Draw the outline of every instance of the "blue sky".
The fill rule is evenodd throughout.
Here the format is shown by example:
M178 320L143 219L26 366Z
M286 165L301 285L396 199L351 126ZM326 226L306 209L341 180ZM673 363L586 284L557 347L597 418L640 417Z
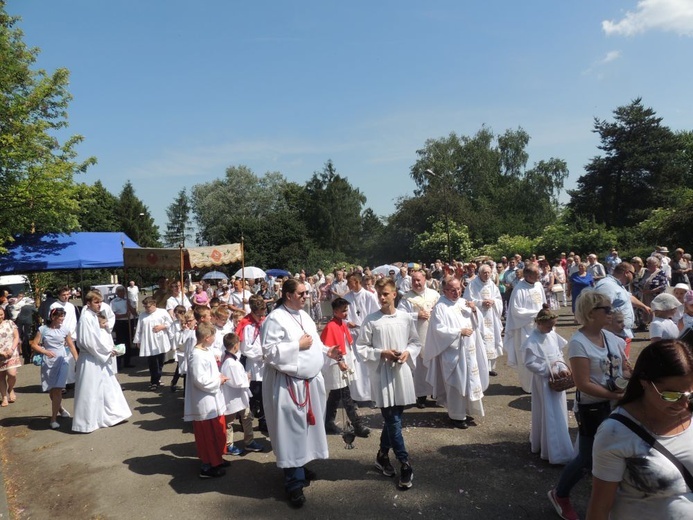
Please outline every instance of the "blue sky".
M529 165L551 156L566 159L571 173L566 187L572 187L590 158L598 154L598 139L592 131L594 117L610 119L613 109L641 96L673 130L693 129L693 106L690 95L693 73L693 0L488 1L484 2L387 0L338 2L127 0L105 2L90 0L8 0L7 13L20 16L26 44L42 49L37 66L50 71L62 66L71 70L69 132L86 137L78 149L81 157L96 156L99 163L77 178L81 183L99 180L116 195L128 179L163 229L167 220L165 211L180 189L222 177L227 166L247 164L258 176L273 170L302 185L331 158L338 171L367 196L367 206L383 216L393 213L396 198L412 194L414 185L408 172L425 140L455 133L472 136L485 124L497 133L521 126L531 135Z

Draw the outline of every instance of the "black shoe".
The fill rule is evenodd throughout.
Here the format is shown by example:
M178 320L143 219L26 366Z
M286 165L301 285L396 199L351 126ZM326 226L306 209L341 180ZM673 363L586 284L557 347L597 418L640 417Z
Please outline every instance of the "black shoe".
M309 469L304 467L304 477L307 482L309 482L317 480L317 474L313 471Z
M477 426L477 423L476 423L474 418L470 416L466 416L466 417L465 421L468 426Z
M460 429L468 429L469 425L468 425L466 420L454 420L453 418L452 423L453 427Z
M412 487L413 475L413 470L409 462L404 462L401 466L400 476L399 480L398 485L400 489L408 489Z
M171 385L170 387L170 391L173 393L175 393L178 389L179 388L175 385Z
M330 421L326 422L325 427L326 434L331 435L339 435L343 433L342 429L338 426L336 424L334 421Z
M225 475L225 470L219 466L215 466L217 467L202 468L199 474L199 478L204 479L221 477L221 476Z
M301 508L304 504L306 500L305 496L304 496L302 487L294 490L289 493L289 502L292 507L297 508Z
M426 398L425 396L423 397L417 397L416 402L416 407L420 409L422 409L426 408Z
M230 466L231 464L229 461L225 460L223 460L221 464L217 466L213 466L216 468L225 468Z
M371 429L367 427L362 425L355 426L354 433L357 437L365 438L368 438L371 432Z
M375 466L384 476L391 477L395 475L395 472L394 468L390 462L388 454L378 451L376 458Z
M491 370L490 372L489 370L489 376L497 376L498 374L495 370Z

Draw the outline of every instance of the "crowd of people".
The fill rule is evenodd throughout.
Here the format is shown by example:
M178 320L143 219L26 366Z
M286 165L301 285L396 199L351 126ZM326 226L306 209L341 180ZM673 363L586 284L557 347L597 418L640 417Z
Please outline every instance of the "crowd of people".
M397 487L408 490L414 483L413 457L407 450L401 422L407 407L443 406L452 426L462 430L478 425L484 414L483 398L503 353L517 373L519 387L531 395L530 449L551 464L566 465L549 499L562 519L578 519L568 495L588 469L595 477L588 518L627 518L645 500L652 517L692 513L684 469L693 465L688 445L693 374L691 346L677 338L690 336L693 319L692 263L680 248L672 260L663 246L645 260L622 261L613 249L602 264L596 255L562 254L551 262L542 256L477 259L473 261L369 269L360 267L262 280L223 279L214 287L204 281L184 289L179 281L160 278L156 292L140 301L135 281L119 288L109 305L97 290L88 291L81 314L70 301L73 292L65 286L47 310L47 319L28 343L41 365L41 382L51 401L50 428L60 429L59 419L72 416L61 400L66 385L76 383L72 431L87 433L125 421L132 414L115 375L141 357L147 360L151 391L160 391L164 362L177 362L169 390L176 393L180 377L184 382L184 420L192 422L202 478L222 477L229 462L221 456L267 449L253 436L253 420L270 441L291 506L301 507L305 501L304 489L315 476L308 463L328 457L327 434L368 437L372 433L359 413L359 406L379 407L383 423L374 465L385 477L398 476ZM3 408L15 401L17 367L21 365L21 331L11 318L10 302L0 309L0 387ZM579 329L568 341L555 332L558 310L570 301ZM631 366L630 341L637 328L648 328L652 342ZM580 431L574 445L569 435L566 388L576 387L575 413ZM682 470L663 467L661 444L681 458ZM244 441L234 443L232 421L241 422ZM656 367L642 360L668 360ZM399 472L390 460L391 451L399 466Z

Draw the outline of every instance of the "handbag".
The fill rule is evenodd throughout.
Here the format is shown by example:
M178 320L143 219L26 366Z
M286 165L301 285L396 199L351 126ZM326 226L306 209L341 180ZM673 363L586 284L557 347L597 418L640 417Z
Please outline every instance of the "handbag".
M44 356L41 354L34 354L31 359L32 364L36 366L42 366L43 364L43 360Z
M554 284L551 289L551 292L555 294L558 293L563 293L564 291L564 290L561 284Z
M680 472L689 489L693 491L693 477L686 467L668 450L648 432L644 428L633 421L629 418L619 413L611 414L609 418L622 423L641 438L652 448L656 449L674 465Z
M585 404L578 403L578 407L575 412L575 416L578 424L578 430L580 435L586 437L593 437L601 423L611 414L611 405L610 401L602 401L597 403Z
M575 383L573 379L572 372L567 375L563 376L556 375L552 369L550 372L548 384L551 389L557 392L565 391L575 387ZM551 365L551 368L559 363L566 364L561 361L557 360Z

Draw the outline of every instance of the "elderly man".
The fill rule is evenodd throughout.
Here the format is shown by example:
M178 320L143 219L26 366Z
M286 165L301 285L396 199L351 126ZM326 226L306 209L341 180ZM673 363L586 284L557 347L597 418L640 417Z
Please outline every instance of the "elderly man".
M489 383L487 359L483 339L479 331L477 317L478 312L474 303L461 298L462 293L460 281L452 276L444 279L443 294L433 309L423 357L428 365L427 381L432 387L438 402L446 407L450 418L454 426L461 429L467 429L469 425L477 425L468 413L483 416L484 412L481 400Z
M531 393L532 374L524 365L524 354L522 350L523 344L534 328L534 319L539 311L546 302L544 290L539 280L539 270L537 266L529 264L523 270L524 278L515 286L508 304L505 337L505 348L508 355L508 365L515 367L518 373L520 385L526 393Z
M591 275L594 280L597 281L605 277L606 275L606 271L603 265L597 261L597 256L594 254L589 254L587 258L588 262L587 272Z
M465 300L473 302L480 313L480 320L483 325L481 331L487 356L490 376L497 376L496 367L497 358L503 353L502 326L501 319L503 304L499 288L494 284L491 277L492 269L489 265L483 264L479 269L478 276L472 280L466 288L463 296Z
M408 268L405 264L400 267L400 272L397 277L395 281L398 294L401 296L410 290L412 286L412 279L408 272Z
M348 293L349 289L348 285L345 279L344 271L340 269L336 269L334 272L334 279L330 286L329 290L330 296L330 300L332 301L338 297L343 297Z
M624 318L625 333L629 338L633 338L633 334L632 329L634 325L635 319L634 307L640 308L649 315L651 312L650 308L629 292L626 287L631 283L636 271L630 262L621 262L615 266L613 274L599 281L595 286L595 290L607 296L611 302L613 311L617 311L622 313Z
M411 275L412 289L405 293L399 303L398 309L408 313L416 323L417 330L422 346L425 345L431 312L440 297L438 292L426 286L426 276L423 270L416 270ZM427 383L426 378L428 369L424 362L416 363L413 375L418 408L425 408L427 396L432 394L432 387Z

